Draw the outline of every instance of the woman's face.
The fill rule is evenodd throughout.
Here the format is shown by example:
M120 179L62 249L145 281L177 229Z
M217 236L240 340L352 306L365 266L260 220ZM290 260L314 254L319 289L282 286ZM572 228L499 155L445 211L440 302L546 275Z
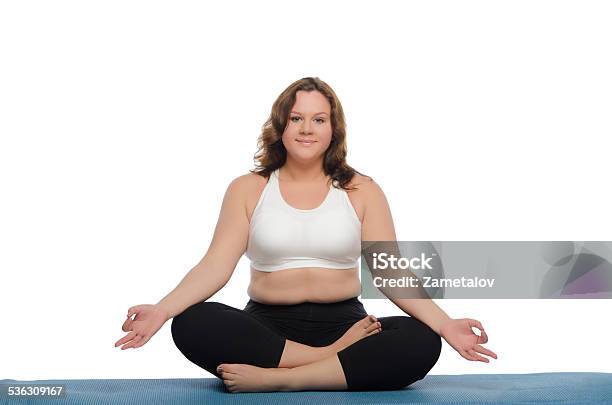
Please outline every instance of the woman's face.
M330 144L332 136L331 113L331 107L326 97L317 91L298 91L296 94L296 101L290 112L286 127L282 136L282 141L288 153L293 159L304 162L315 160L322 157Z

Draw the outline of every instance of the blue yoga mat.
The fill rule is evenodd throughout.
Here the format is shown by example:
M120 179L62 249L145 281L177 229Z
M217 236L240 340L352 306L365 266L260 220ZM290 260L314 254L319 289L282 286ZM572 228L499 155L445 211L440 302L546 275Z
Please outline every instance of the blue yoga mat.
M288 404L495 404L612 404L612 373L591 373L563 372L561 373L505 374L429 375L406 388L394 391L366 391L358 392L336 391L319 391L252 393L228 393L221 380L212 378L190 379L101 379L76 380L43 380L25 381L5 379L0 381L2 392L0 404L73 404L77 405L96 404L198 404ZM24 385L29 383L50 384L65 384L66 397L56 398L15 399L7 397L7 385Z

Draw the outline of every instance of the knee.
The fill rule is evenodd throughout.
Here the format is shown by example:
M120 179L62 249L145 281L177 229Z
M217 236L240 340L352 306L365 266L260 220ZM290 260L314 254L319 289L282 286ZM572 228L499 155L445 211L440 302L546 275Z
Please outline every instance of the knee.
M426 330L424 333L424 345L425 351L424 357L425 357L424 361L425 365L421 379L424 378L435 365L439 359L441 352L442 344L441 337L434 331L430 327L426 326Z
M217 302L200 302L189 307L181 313L174 317L171 324L171 334L175 345L182 354L192 362L214 375L216 374L216 366L221 362L218 358L219 353L222 346L223 338L220 333L215 333L216 329L208 326L213 325L223 316L222 310L227 307Z
M191 336L192 336L197 325L202 325L207 322L217 314L223 305L217 302L200 302L189 307L172 319L171 326L171 334L176 345L180 348L183 342Z
M415 319L416 323L415 324L416 333L419 335L420 343L424 351L429 358L432 363L430 369L436 363L439 357L441 350L442 345L441 338L436 332L427 325L420 321Z
M418 380L422 380L434 366L440 357L442 344L440 336L426 324L413 317L403 317L400 321L400 328L403 332L404 337L404 341L408 343L401 352L401 357L403 357L403 363L413 371L412 375Z

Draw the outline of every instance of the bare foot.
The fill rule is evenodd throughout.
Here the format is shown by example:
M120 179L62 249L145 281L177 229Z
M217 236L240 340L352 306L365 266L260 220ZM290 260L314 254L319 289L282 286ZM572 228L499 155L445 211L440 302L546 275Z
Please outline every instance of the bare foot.
M381 332L382 328L381 324L374 315L369 315L352 325L350 329L346 331L344 335L331 345L338 351L340 351L358 341L368 336Z
M233 393L240 392L259 392L282 391L289 391L288 386L284 383L285 379L283 378L286 368L263 368L246 364L231 364L223 363L218 366L217 371L223 380L227 390Z

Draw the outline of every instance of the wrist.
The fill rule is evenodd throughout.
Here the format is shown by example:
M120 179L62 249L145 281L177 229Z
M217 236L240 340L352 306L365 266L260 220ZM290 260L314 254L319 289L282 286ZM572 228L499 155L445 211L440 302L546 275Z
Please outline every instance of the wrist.
M453 319L449 317L441 322L439 326L438 333L440 336L444 337L445 329L446 325L447 327Z
M159 303L155 305L158 311L160 311L165 316L165 320L167 321L172 318L171 313L169 310L170 309L165 308L162 304Z

